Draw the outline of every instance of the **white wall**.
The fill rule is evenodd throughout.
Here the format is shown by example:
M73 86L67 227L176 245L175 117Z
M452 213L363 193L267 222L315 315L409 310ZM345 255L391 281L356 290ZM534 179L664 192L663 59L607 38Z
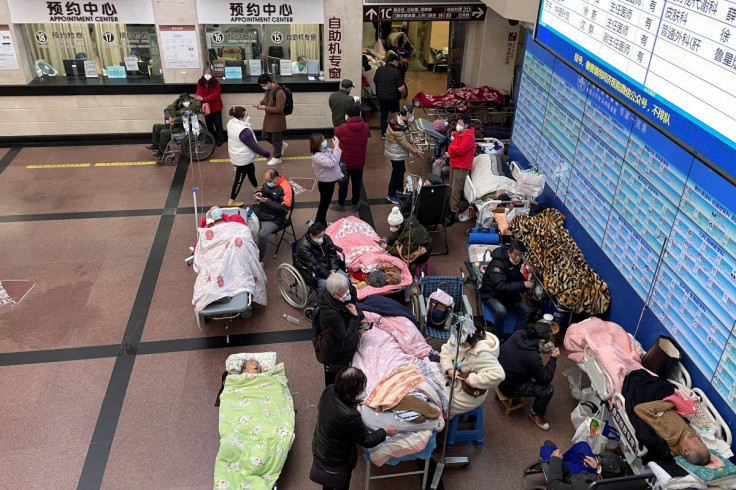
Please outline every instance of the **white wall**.
M511 26L506 18L502 17L491 9L488 9L485 22L469 22L466 33L465 51L463 61L462 82L469 86L475 87L485 85L498 89L512 90L517 45L520 34L521 25ZM514 51L509 61L509 65L505 64L508 40L511 33L517 33L517 40L514 44Z

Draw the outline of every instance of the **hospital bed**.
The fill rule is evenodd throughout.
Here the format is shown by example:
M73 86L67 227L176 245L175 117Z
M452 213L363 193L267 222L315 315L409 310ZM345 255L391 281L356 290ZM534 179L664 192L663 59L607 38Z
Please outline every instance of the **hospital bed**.
M433 118L443 118L451 114L462 113L486 123L494 122L506 125L513 114L513 106L507 104L504 94L499 91L487 86L476 88L464 87L450 90L443 94L435 95L429 95L422 92L417 93L412 102L415 107L420 108L429 116Z

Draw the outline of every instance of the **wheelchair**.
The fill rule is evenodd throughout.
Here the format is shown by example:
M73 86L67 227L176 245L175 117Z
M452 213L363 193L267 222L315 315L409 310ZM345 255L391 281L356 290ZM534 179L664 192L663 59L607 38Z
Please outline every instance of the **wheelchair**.
M163 153L162 162L166 165L176 165L181 154L196 161L200 161L209 159L215 151L217 147L215 137L207 130L204 122L199 119L199 114L196 115L200 127L198 136L191 129L188 135L184 130L183 122L177 121L170 125L171 133L171 139L168 143Z

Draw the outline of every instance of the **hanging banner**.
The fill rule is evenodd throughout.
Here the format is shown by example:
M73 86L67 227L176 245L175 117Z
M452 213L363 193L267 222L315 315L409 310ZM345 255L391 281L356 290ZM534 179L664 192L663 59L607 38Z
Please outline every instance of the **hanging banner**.
M200 24L324 24L323 0L255 0L239 2L224 2L220 0L196 0L198 20Z
M91 0L69 1L25 0L7 0L11 18L13 23L84 23L155 24L151 0Z

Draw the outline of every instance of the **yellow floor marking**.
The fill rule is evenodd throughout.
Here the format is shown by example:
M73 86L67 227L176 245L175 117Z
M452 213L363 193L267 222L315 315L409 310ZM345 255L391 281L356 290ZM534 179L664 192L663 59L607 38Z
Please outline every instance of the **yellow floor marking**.
M282 157L283 160L306 159L310 159L313 157L309 156L294 156L292 157ZM230 162L230 159L210 159L209 161L212 163L225 163ZM258 158L254 161L266 161L266 159L264 158Z
M95 166L102 166L100 167L109 166L127 166L150 165L154 165L158 162L154 161L145 161L143 162L120 162L100 163L96 163Z
M60 168L83 167L88 167L92 164L88 163L79 163L75 164L60 164L38 165L27 165L26 168Z

